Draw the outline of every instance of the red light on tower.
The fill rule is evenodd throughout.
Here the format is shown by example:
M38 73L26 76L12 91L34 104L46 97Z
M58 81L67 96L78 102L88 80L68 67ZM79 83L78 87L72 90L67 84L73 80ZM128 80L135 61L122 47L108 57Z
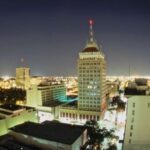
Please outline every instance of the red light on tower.
M91 18L89 21L90 26L91 25L93 25L93 20Z

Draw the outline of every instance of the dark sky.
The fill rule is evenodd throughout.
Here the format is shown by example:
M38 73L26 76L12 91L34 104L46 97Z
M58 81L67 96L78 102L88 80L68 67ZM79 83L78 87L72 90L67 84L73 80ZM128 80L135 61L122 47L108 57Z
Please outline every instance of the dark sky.
M93 17L94 23L94 32L96 40L102 47L104 54L105 52L107 63L107 75L128 75L129 65L131 69L131 74L150 75L150 0L0 0L0 75L15 75L15 68L25 65L30 66L32 75L44 75L48 76L51 75L66 76L77 75L77 62L78 54L84 47L88 38L88 20ZM19 60L24 57L25 62L22 64Z

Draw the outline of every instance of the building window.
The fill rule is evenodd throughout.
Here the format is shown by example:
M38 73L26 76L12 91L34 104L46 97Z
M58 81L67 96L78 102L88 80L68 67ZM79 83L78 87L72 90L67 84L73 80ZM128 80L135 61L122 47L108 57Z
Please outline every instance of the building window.
M130 138L132 136L132 132L130 132Z
M133 107L135 107L135 103L133 103Z
M133 130L133 125L131 125L130 129Z
M135 113L134 109L133 111L132 109L132 115L136 114Z
M148 103L148 108L150 108L150 103Z
M66 113L66 117L68 118L68 113Z
M129 139L129 143L131 143L131 139Z

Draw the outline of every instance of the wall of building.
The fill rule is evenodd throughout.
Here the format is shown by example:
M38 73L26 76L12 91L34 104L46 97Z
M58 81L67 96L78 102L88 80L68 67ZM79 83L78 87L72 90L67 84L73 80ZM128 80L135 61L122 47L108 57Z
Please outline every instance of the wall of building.
M128 102L127 113L127 119L125 132L124 145L124 150L131 150L137 149L135 150L141 149L145 150L148 148L150 149L150 128L150 121L149 117L150 115L150 96L134 96L130 98L129 98Z
M104 57L101 55L100 51L98 52L81 52L79 55L78 65L78 69L79 91L79 100L78 105L79 109L83 110L96 111L100 111L101 109L101 102L105 97L105 88L106 84L105 61Z
M5 134L9 131L7 131L6 123L5 119L1 119L0 122L0 136Z
M57 85L53 84L55 85L44 85L46 86L42 85L43 86L32 85L30 89L27 90L27 105L32 107L43 106L48 106L50 102L57 100L61 101L66 100L66 87L62 84L55 84Z
M4 119L0 120L0 135L6 134L8 131L8 129L14 126L25 122L26 121L38 122L38 120L37 111L30 109L32 110L26 110L22 112L8 116Z
M80 147L84 145L87 141L88 140L87 135L87 130L85 130L83 134L72 144L72 150L80 150Z
M84 124L87 120L97 120L97 122L100 118L100 114L101 116L100 112L87 111L75 109L67 108L60 108L59 111L59 120L64 121L62 122L67 122L78 123L76 122L80 123L79 122Z
M78 145L82 145L82 136L77 139L72 145L69 145L57 142L50 141L42 139L37 138L30 136L25 135L20 133L18 133L11 131L10 134L14 136L17 140L23 143L36 146L39 148L46 150L80 150L80 146Z

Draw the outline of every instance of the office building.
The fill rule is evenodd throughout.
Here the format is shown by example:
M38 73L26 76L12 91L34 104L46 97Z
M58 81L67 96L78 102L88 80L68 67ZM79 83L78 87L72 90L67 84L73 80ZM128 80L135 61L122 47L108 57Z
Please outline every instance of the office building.
M94 21L90 20L89 25L90 28L89 33L89 39L84 49L79 53L78 64L78 99L77 106L73 107L63 106L60 109L59 114L60 120L67 122L80 122L84 124L87 120L99 120L103 113L106 107L106 63L104 54L103 54L101 49L96 42L93 35L93 22Z
M91 20L90 21L90 38L85 47L79 54L78 65L78 79L79 97L78 106L79 110L94 111L98 112L102 111L103 107L102 109L103 101L105 100L106 90L106 66L105 57L100 47L99 47L94 39L93 34L92 26L93 24Z
M27 105L30 106L34 107L41 106L48 106L54 101L65 101L66 99L66 88L64 84L63 83L57 84L59 83L52 83L42 84L42 83L38 85L32 85L27 91Z
M66 101L66 88L64 84L62 83L54 83L52 82L48 83L48 82L45 84L46 83L42 84L42 83L38 85L32 85L27 91L27 106L36 107L38 111L39 121L39 122L43 122L45 120L53 120L54 118L57 119L59 118L59 105L61 105L63 101Z

